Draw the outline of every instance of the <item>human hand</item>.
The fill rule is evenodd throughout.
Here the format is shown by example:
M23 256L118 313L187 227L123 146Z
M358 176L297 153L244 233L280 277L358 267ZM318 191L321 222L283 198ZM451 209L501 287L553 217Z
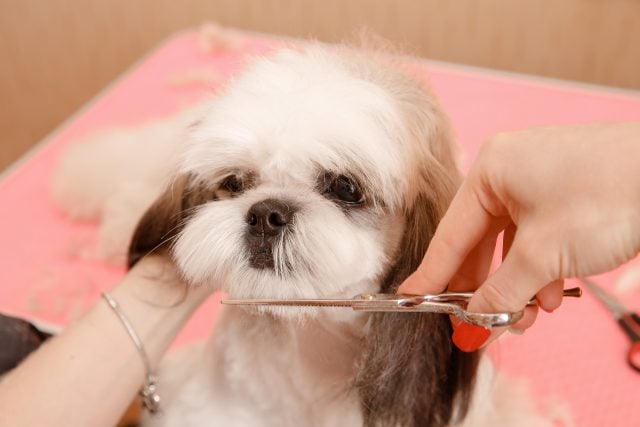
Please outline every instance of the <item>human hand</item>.
M192 306L194 310L206 300L214 291L214 287L205 285L197 286L188 285L181 276L173 260L167 255L148 255L136 263L122 280L121 286L142 302L160 307L173 307L179 304Z
M467 308L473 312L520 311L535 294L540 308L550 312L561 305L564 278L586 276L611 270L636 255L640 248L640 123L619 124L545 128L496 135L485 144L442 220L418 270L407 279L399 289L400 293L415 294L438 293L447 288L452 291L476 291ZM490 336L487 331L469 324L464 324L455 328L453 340L463 350L474 351ZM503 261L495 273L487 277L498 234L503 231ZM524 318L513 327L524 330L535 321L538 307L527 307Z

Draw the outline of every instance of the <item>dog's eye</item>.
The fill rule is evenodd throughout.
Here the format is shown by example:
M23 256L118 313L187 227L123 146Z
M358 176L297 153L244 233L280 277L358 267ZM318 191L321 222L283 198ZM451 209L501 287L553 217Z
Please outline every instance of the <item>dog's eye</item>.
M244 186L243 182L241 178L235 175L230 175L223 180L220 185L220 188L229 192L232 196L240 194L244 191Z
M325 190L326 194L333 198L337 199L349 205L361 205L364 201L364 197L361 191L355 182L351 179L343 175L339 175L330 179L329 183Z

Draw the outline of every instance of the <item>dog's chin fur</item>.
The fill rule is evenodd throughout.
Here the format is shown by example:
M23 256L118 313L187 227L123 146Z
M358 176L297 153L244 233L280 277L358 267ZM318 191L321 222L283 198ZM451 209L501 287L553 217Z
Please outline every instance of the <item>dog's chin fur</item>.
M459 181L447 121L432 95L387 55L348 48L314 45L299 51L284 50L270 58L258 60L212 103L189 115L198 118L173 148L162 151L182 153L163 192L147 210L134 231L128 254L129 267L150 252L168 252L187 281L195 286L211 286L235 298L348 298L362 293L393 292L420 263L439 220L453 196ZM146 419L152 425L318 425L445 426L463 421L470 404L479 355L459 352L451 343L449 318L431 314L357 313L345 308L277 307L225 307L211 339L166 360L160 371L163 415ZM253 209L266 200L277 200L290 215L275 237L268 237L264 228L251 234ZM363 194L362 204L344 202L335 177L343 177ZM183 130L185 119L180 118L172 125ZM267 261L251 251L266 250ZM474 420L482 419L476 406Z

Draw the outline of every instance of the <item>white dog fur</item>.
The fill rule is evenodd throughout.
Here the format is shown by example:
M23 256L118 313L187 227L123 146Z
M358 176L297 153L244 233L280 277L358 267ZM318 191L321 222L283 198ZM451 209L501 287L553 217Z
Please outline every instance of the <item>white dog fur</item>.
M427 209L428 220L438 222L458 183L447 122L434 98L387 57L348 48L317 45L299 51L285 50L256 62L212 102L172 118L138 127L104 134L71 148L56 176L54 194L60 205L75 217L102 217L102 255L115 260L125 259L127 242L144 210L160 196L141 221L131 246L130 263L151 250L169 250L187 281L194 286L213 286L236 298L336 298L394 289L409 271L394 274L403 258L420 259L420 246L404 244L422 230L411 222L416 209ZM257 311L239 308L225 308L210 340L182 349L166 359L160 370L161 416L146 416L144 424L162 426L299 426L388 425L541 426L554 424L537 410L526 390L495 374L488 359L482 360L472 391L472 403L463 420L456 419L468 397L463 391L452 396L449 410L434 407L435 415L422 417L406 402L423 392L405 375L368 362L395 358L396 347L382 325L388 320L343 309L282 308ZM250 236L252 209L266 199L280 201L294 212L270 243ZM363 411L369 375L388 375L406 378L394 385L402 398L379 412ZM440 335L423 348L446 347L446 359L456 357L447 336ZM150 227L161 227L162 238L147 241ZM371 347L372 336L380 332L383 349ZM417 378L427 390L435 379ZM251 254L251 250L273 248L264 255ZM410 330L414 317L399 320Z

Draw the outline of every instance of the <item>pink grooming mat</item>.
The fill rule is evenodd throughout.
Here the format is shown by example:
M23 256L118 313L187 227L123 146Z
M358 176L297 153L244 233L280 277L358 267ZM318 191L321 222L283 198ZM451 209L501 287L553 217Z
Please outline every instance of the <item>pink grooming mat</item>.
M3 267L0 271L0 311L60 324L65 324L76 318L98 299L100 291L113 287L124 274L123 270L86 258L81 251L96 240L96 224L76 224L54 209L50 194L50 178L60 154L69 142L100 129L116 125L131 124L166 116L212 93L221 81L240 70L247 55L265 53L282 42L266 37L238 34L244 38L231 49L203 48L198 30L175 35L104 92L44 141L28 159L11 170L0 183L0 237L0 257ZM491 348L492 356L504 370L528 382L541 403L553 399L569 408L576 426L639 426L640 375L629 368L625 359L629 342L609 313L586 290L582 300L568 300L552 315L541 313L535 326L520 337L508 337ZM640 96L636 93L512 75L439 63L416 62L416 66L424 72L451 118L468 166L485 138L497 132L542 125L605 121L640 120ZM214 321L220 298L212 298L196 315L177 341L183 343L209 334ZM611 289L622 269L596 278L606 288ZM640 311L640 291L624 295L625 304ZM203 82L204 71L209 71L219 81ZM567 287L581 285L568 280Z

